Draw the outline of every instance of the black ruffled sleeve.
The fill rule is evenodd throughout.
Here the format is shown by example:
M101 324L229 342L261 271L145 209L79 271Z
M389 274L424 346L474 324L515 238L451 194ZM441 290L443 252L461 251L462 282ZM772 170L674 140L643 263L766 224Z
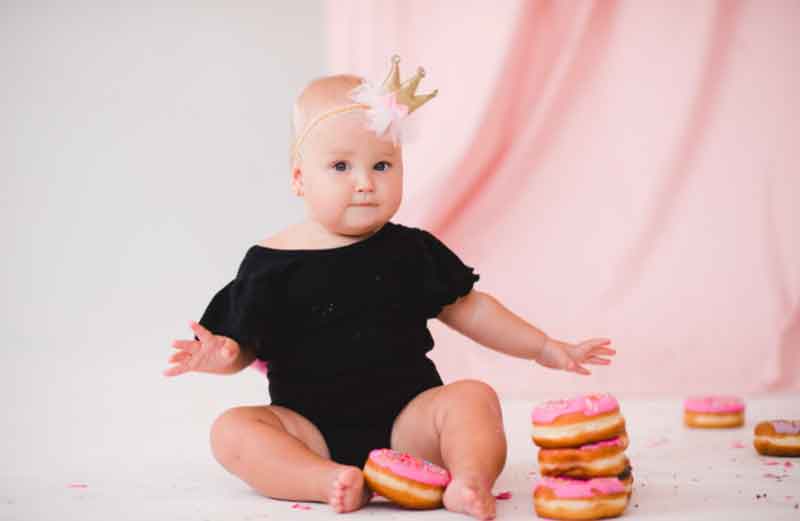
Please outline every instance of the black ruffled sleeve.
M276 274L273 269L250 272L240 269L237 277L217 292L205 310L199 323L215 334L230 337L244 348L252 352L261 360L268 360L272 358L278 335L278 314Z
M475 273L473 268L464 264L456 254L429 232L420 229L420 234L423 264L423 284L424 300L423 304L426 318L434 318L439 315L443 307L468 294L480 277Z

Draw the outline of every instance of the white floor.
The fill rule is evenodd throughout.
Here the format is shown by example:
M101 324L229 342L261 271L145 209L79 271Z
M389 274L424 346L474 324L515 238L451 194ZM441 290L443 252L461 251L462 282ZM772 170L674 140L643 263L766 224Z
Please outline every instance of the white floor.
M104 521L119 520L253 521L270 519L312 521L335 516L326 505L275 501L260 497L219 467L208 451L207 429L217 413L232 405L264 400L263 382L254 371L234 379L194 375L166 381L150 366L108 367L96 359L96 368L79 367L68 359L56 363L24 353L7 360L4 398L6 414L0 422L3 442L0 464L0 520ZM759 419L800 418L800 394L748 398L748 423L745 428L727 431L691 431L682 427L679 397L620 397L631 440L628 455L634 467L635 490L625 518L638 519L727 519L757 520L800 519L800 459L760 458L751 447L753 426ZM504 402L504 412L510 448L509 461L494 491L511 491L512 499L498 502L498 518L508 520L534 519L530 490L536 477L536 451L529 438L528 413L537 400ZM379 501L358 512L347 515L347 519L456 520L464 517L443 510L423 512L404 511ZM139 382L124 375L138 374Z

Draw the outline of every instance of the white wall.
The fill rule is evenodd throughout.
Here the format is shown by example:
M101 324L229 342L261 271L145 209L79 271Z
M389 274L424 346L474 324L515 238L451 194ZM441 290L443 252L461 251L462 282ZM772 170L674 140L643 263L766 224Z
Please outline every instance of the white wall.
M262 381L253 373L234 384L210 377L190 376L168 382L161 377L173 338L188 336L187 320L197 319L215 290L232 277L247 246L301 216L301 207L289 191L287 157L291 100L306 81L324 72L321 0L237 2L237 7L205 7L191 6L164 8L129 2L119 7L89 7L63 2L31 7L27 1L0 5L0 143L2 259L2 303L0 329L0 402L7 411L0 423L13 458L14 439L41 435L47 457L70 457L46 434L59 427L67 443L96 448L92 440L79 440L93 425L98 437L152 421L173 407L184 414L195 406L202 416L233 403L266 397ZM67 410L76 430L49 424L54 409ZM203 444L207 433L197 433Z

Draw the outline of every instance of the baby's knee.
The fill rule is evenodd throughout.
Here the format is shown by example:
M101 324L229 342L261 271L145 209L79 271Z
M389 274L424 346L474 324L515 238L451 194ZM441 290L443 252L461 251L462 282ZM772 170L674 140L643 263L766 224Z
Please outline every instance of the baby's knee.
M212 452L217 461L227 468L239 458L239 447L246 424L252 415L248 407L235 407L224 412L216 418L212 425L210 433L210 441Z
M217 417L213 423L210 432L210 442L213 455L224 466L233 459L235 459L235 449L236 445L234 441L236 437L237 425L240 421L241 413L240 408L234 408L226 411Z
M283 429L280 418L269 407L257 406L243 406L230 409L221 414L212 425L210 435L210 442L213 454L217 461L228 469L241 459L241 455L247 440L251 439L255 436L262 436L265 428L270 429L274 428Z
M450 384L454 393L458 395L459 399L467 399L473 402L479 402L496 406L499 411L499 398L497 392L487 383L477 380L465 379Z

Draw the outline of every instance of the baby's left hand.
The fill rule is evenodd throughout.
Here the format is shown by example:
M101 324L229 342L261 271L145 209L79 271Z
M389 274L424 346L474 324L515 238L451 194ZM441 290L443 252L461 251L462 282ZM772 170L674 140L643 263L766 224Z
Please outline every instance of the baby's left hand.
M536 361L546 367L574 372L585 375L592 374L581 364L607 365L611 363L610 359L605 357L614 355L616 351L608 347L611 341L607 339L592 339L576 344L571 344L548 338L545 345Z

